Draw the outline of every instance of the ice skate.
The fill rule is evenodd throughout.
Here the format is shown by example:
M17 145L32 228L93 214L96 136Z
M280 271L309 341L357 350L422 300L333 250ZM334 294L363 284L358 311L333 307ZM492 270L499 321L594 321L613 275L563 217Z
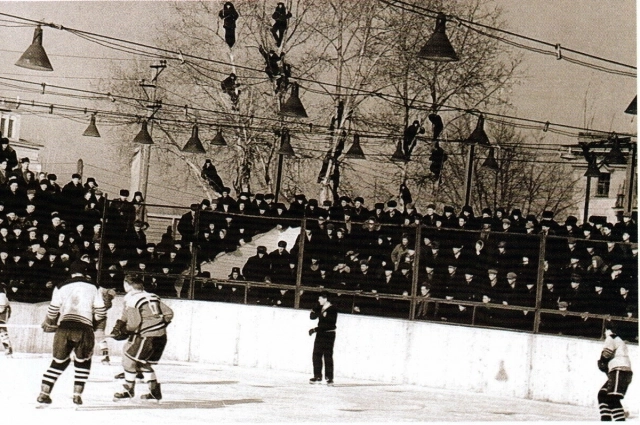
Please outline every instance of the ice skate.
M311 378L309 381L310 384L320 384L322 382L322 378L320 377L313 377L315 378Z
M135 394L134 388L133 386L129 386L125 384L124 387L123 385L124 389L122 392L116 392L114 395L114 401L129 399L133 398Z
M334 386L334 383L333 379L327 379L326 383L328 387L329 386Z
M74 394L73 397L73 403L77 405L82 405L83 403L83 401L81 395L77 394Z
M42 405L47 405L52 403L52 399L50 398L49 394L42 392L41 392L38 397L36 401Z
M161 384L157 383L153 384L150 384L150 392L146 394L141 395L140 398L143 400L151 400L160 401L162 398L161 388Z
M103 358L101 361L102 364L106 365L110 365L110 359L108 355L104 357Z
M5 351L5 356L8 357L12 357L13 353L12 347L7 347Z

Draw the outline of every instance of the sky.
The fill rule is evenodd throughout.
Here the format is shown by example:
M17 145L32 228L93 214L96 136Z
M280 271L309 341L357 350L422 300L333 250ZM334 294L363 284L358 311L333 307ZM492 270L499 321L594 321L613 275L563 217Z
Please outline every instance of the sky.
M637 79L593 70L545 55L519 50L523 56L520 80L509 93L514 116L621 133L636 133L636 118L623 112L637 92ZM621 0L616 2L561 0L494 0L503 10L506 30L627 64L636 65L636 3L631 0ZM108 58L133 59L126 54L103 48L67 32L49 28L44 28L44 45L54 68L54 72L39 72L16 67L14 63L30 43L33 33L33 27L11 27L0 21L0 51L4 60L0 61L0 77L25 79L48 84L90 89L92 82L109 76ZM0 3L1 12L37 20L42 20L73 28L154 45L155 30L167 16L167 2L136 1L88 2L83 1L53 2L10 1ZM108 135L101 139L89 140L80 136L88 122L75 122L42 113L43 117L23 117L22 138L46 145L41 159L48 169L63 176L75 172L76 158L84 158L90 172L103 181L111 180L115 186L110 189L113 194L119 185L128 188L127 163L121 158L117 158L108 137L109 129L100 129ZM564 144L576 142L555 134L536 132L547 143ZM0 81L0 95L9 98L15 97L17 93ZM20 94L23 99L41 100L51 98L39 93ZM73 99L62 99L59 103L73 104ZM132 139L139 129L131 127ZM108 102L100 107L108 108Z

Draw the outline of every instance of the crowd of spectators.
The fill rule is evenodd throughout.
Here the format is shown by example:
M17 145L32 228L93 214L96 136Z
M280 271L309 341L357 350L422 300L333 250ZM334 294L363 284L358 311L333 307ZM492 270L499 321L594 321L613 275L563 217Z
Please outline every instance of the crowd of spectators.
M157 243L146 240L147 223L144 199L139 191L129 200L129 190L120 190L119 197L107 202L95 179L74 174L61 186L53 174L31 172L29 158L18 159L6 139L2 139L0 154L0 280L12 300L34 302L49 300L54 285L68 277L69 265L75 261L86 261L101 286L119 289L125 272L140 272L151 289L162 296L183 296L182 285L190 272L200 278L196 298L267 305L293 306L294 291L281 285L295 285L299 277L303 286L332 289L349 293L339 297L342 309L352 313L409 317L409 299L415 279L418 299L416 317L421 319L531 329L536 305L539 263L543 264L541 275L543 281L540 308L556 310L637 318L637 225L631 214L620 214L613 225L600 216L580 225L572 215L559 224L551 211L542 211L539 221L533 214L524 216L519 209L483 209L478 217L468 205L458 212L451 206L444 206L440 215L432 203L422 212L400 199L374 204L370 210L362 197L341 197L337 203L323 202L298 194L288 206L275 201L274 194L241 193L234 199L228 187L222 187L215 204L205 199L180 217L175 236L170 225ZM207 283L207 273L199 273L199 264L214 261L219 254L232 252L251 241L257 235L275 228L299 227L305 217L305 229L291 247L283 240L270 253L264 245L245 264L230 271L228 282ZM543 323L568 334L580 327L566 317L564 330L554 315ZM280 288L252 286L245 295L244 281L278 284ZM312 293L301 294L301 307L315 302ZM540 234L546 235L545 256L540 263ZM596 327L583 318L585 333L596 332ZM494 305L515 306L519 309L498 308ZM300 250L302 270L298 271ZM197 258L191 258L196 246Z

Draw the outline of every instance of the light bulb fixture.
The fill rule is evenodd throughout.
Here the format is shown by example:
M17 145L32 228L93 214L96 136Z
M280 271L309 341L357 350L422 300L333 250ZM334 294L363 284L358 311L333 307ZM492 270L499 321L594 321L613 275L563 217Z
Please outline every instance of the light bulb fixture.
M150 145L154 143L150 134L148 131L147 126L147 122L145 119L142 123L140 132L137 134L133 141L133 143Z
M345 154L345 158L361 160L367 159L366 158L363 151L360 145L360 135L356 133L352 144L349 149Z
M93 113L90 118L90 122L88 126L84 132L83 131L83 136L94 137L101 137L99 132L96 126L96 115L97 114Z
M222 131L221 129L218 129L214 138L211 140L210 145L215 146L227 146L227 143L223 136Z
M619 140L617 136L614 136L611 141L612 142L612 146L610 150L606 155L604 159L604 163L611 165L619 164L617 165L627 164L627 159L621 150L619 144Z
M192 128L192 132L191 136L181 150L182 152L187 153L192 153L196 154L201 153L207 153L199 137L198 133L199 133L197 124L194 124Z
M636 95L624 112L628 114L635 115L637 115L637 95Z
M289 131L286 127L281 130L281 142L280 147L277 153L278 155L289 156L295 156L295 153L290 142L290 136Z
M396 149L394 153L391 157L392 162L408 162L409 158L405 155L402 148L403 141L401 138L396 145Z
M297 118L307 118L308 116L304 107L299 97L299 85L295 82L291 84L291 95L284 104L282 104L279 114L285 116Z
M466 141L468 143L473 144L477 144L485 146L490 146L490 142L488 137L484 129L484 118L482 113L478 118L476 127Z
M447 62L458 61L459 59L446 34L446 17L444 13L440 12L437 16L435 30L427 42L418 53L418 57L424 59L441 62Z
M53 68L42 45L43 35L43 31L40 24L35 28L32 43L25 51L15 64L16 66L29 69L41 71L53 71Z
M490 170L497 171L500 169L498 164L495 158L494 149L492 146L490 149L489 147L489 152L487 157L481 166L482 168L486 168Z

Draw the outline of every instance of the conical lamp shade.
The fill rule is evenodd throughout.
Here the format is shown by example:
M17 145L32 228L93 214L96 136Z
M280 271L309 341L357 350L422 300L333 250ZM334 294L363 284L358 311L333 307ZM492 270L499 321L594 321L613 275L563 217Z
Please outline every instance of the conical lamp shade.
M486 146L490 146L490 142L488 137L484 129L484 118L481 114L478 119L477 126L466 141L467 143L471 143Z
M418 53L418 57L424 59L435 61L446 62L458 61L459 59L446 34L446 18L443 13L439 13L436 19L436 25L435 30L427 42Z
M95 115L92 115L90 119L90 123L85 131L84 130L83 136L94 137L101 137L99 132L96 126L95 120Z
M15 64L17 66L29 69L43 71L53 71L53 68L42 45L43 35L43 30L39 24L35 29L32 43L21 56Z
M589 165L584 175L586 177L592 177L596 178L600 176L600 172L598 167L596 163L594 162L595 163Z
M495 158L494 153L494 148L490 148L489 153L487 157L483 163L481 167L489 169L494 171L498 171L499 170L499 166Z
M140 131L136 136L133 141L135 143L141 144L145 144L149 145L154 143L148 131L147 126L147 122L146 120L142 122L141 130Z
M392 161L397 162L406 162L409 160L405 155L402 149L402 143L403 143L402 139L400 140L399 140L394 153L391 158Z
M198 135L198 126L194 125L192 128L192 134L191 136L181 151L187 153L207 153Z
M289 156L295 156L295 153L290 142L290 137L289 133L287 129L283 129L281 137L281 143L280 148L278 152L278 155Z
M625 113L635 115L637 115L637 95L631 102L627 108L626 107Z
M299 87L297 83L291 83L291 94L288 100L281 106L280 115L293 117L300 118L307 118L308 116L299 98Z
M227 146L227 143L223 136L221 129L218 129L216 134L214 138L211 140L210 145L215 146Z
M353 142L350 148L345 154L345 158L354 159L360 159L364 160L366 158L362 149L360 145L360 138L359 134L355 134Z

